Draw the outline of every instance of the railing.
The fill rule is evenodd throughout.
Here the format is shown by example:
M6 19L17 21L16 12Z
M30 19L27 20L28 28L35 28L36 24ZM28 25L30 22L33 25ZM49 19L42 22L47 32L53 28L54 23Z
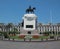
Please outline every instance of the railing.
M56 37L56 35L52 36L46 36L34 35L25 35L23 36L12 36L8 38L6 38L0 39L1 40L7 40L18 41L18 40L21 41L45 41L56 40L60 40L60 36Z

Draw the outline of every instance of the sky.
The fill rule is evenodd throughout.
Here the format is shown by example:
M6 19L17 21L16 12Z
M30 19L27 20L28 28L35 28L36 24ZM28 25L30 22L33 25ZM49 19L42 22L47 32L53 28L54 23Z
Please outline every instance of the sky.
M23 15L27 13L25 12L27 8L31 5L31 6L36 8L34 15L35 14L36 14L38 23L42 23L46 24L47 23L52 23L50 22L55 23L60 23L60 0L0 0L0 23L12 23L17 24L21 22L22 21L22 17L25 16Z

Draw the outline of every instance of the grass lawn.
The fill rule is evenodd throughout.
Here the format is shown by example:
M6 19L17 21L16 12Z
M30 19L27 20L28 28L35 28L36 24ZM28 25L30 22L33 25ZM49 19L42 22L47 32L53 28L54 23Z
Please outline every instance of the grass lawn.
M16 39L20 40L18 39L22 39L17 36L10 36L10 39L14 39L12 38Z
M39 38L32 38L33 40L35 39L36 41L37 39L47 39L48 38L48 36L41 36ZM14 38L14 39L18 39L19 40L22 39L22 38L19 38L18 36L10 36L10 39L13 39ZM23 39L25 39L23 38ZM29 38L28 39L29 39Z
M51 33L49 36L40 36L39 38L30 38L34 40L35 39L35 40L40 39L48 39L49 37L50 35L51 37ZM25 38L20 38L20 37L16 35L17 36L10 36L10 39L14 39L12 38L16 39L20 40ZM29 38L33 36L29 35L31 36L27 35L27 37L26 35L27 39L31 39ZM57 36L55 34L52 36ZM59 37L60 35L60 34L58 35Z

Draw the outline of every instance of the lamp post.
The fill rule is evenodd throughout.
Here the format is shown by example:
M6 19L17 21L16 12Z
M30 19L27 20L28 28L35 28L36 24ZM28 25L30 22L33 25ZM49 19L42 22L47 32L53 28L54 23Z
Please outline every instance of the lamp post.
M58 30L56 26L56 32L57 30L56 35L56 40L58 40Z

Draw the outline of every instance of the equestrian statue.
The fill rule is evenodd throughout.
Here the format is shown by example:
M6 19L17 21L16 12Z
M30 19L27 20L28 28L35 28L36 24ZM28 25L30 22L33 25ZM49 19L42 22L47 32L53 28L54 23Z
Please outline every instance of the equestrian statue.
M34 13L34 9L35 11L36 9L34 6L32 9L30 5L28 9L26 9L26 13Z

